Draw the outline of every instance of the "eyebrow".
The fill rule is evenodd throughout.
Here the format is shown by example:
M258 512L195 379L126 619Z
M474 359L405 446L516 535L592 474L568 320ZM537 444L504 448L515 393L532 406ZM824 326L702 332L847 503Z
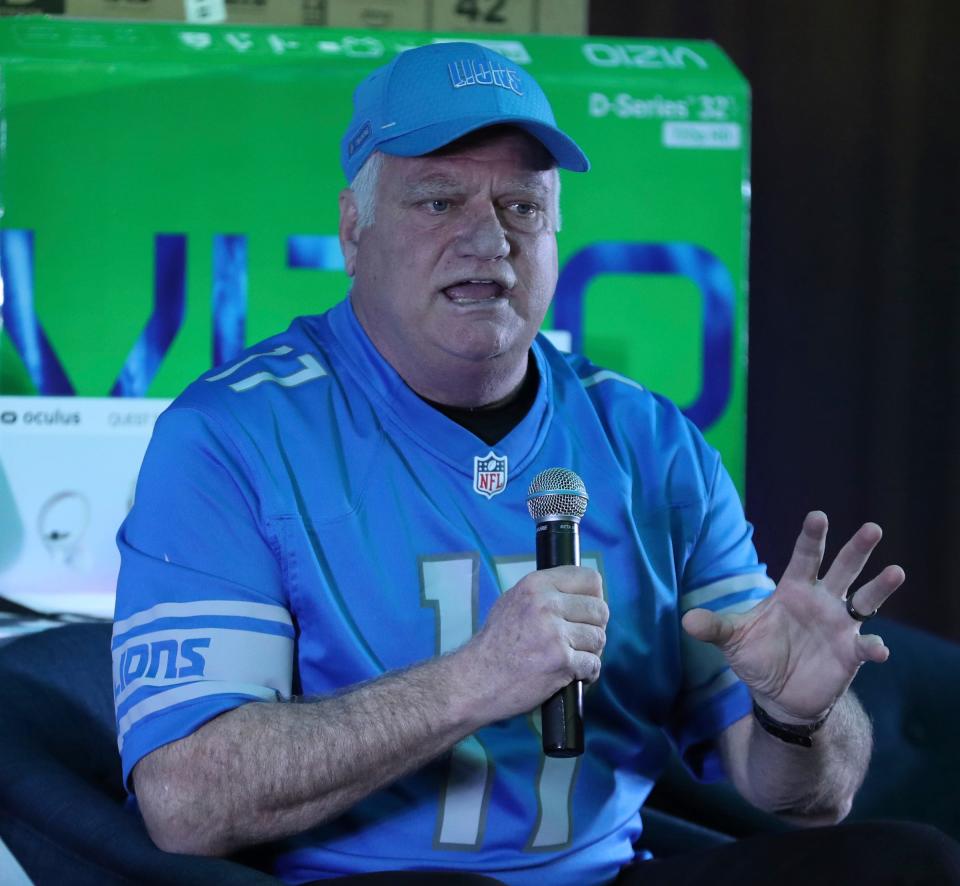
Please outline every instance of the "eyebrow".
M504 190L509 193L524 193L540 197L546 197L550 189L548 183L536 178L525 179L509 181L504 183Z
M432 174L425 177L404 183L404 196L415 200L425 198L438 193L448 194L459 193L463 188L462 183L453 177L441 174Z
M457 178L439 173L435 173L416 180L406 182L404 186L404 196L408 199L417 200L429 197L438 193L455 195L464 192L463 183ZM503 192L513 194L524 194L545 199L549 192L548 184L537 178L532 177L504 182L499 189Z

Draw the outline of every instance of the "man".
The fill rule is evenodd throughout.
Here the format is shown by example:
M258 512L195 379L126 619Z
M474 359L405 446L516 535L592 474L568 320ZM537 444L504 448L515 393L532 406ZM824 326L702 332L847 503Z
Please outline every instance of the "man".
M557 279L558 167L586 172L587 158L559 128L537 83L502 57L472 44L440 44L406 52L361 83L341 157L350 187L341 194L340 238L352 287L349 299L322 316L305 318L193 384L160 419L142 470L135 506L118 537L123 558L113 642L119 739L126 778L156 844L171 851L216 855L275 840L277 873L292 882L384 871L449 871L470 883L469 871L509 883L602 883L624 875L647 883L660 862L633 864L641 807L674 741L693 770L708 778L726 773L752 803L805 823L834 823L846 814L870 758L870 725L848 687L862 661L882 662L889 654L880 637L859 634L860 624L901 584L904 572L893 566L850 593L881 532L865 524L818 580L826 533L825 515L809 514L787 571L775 591L758 560L735 491L718 458L676 408L630 381L535 340ZM577 471L592 499L582 530L583 566L535 571L525 488L538 471L557 465ZM574 679L588 681L586 754L577 759L546 759L540 749L538 707Z

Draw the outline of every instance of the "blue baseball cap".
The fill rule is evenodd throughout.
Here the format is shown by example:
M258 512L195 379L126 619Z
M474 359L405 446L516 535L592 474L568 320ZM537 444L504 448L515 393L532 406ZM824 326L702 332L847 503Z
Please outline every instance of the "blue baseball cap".
M558 128L548 100L532 76L500 54L484 46L466 42L443 42L406 50L364 79L354 91L354 115L341 143L341 165L349 182L374 150L397 156L424 156L477 129L507 123L524 130L543 144L561 168L582 172L589 170L589 160L575 142Z

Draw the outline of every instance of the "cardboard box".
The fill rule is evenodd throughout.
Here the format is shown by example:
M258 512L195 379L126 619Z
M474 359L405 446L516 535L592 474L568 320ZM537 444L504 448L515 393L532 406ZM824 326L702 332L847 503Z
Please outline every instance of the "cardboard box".
M433 27L430 18L430 5L422 0L359 0L352 2L329 0L326 5L324 25L336 28L390 29L409 30L429 30Z
M117 20L276 25L310 25L344 28L426 30L502 34L530 33L583 34L587 32L588 0L0 0L0 15L39 13L85 19L112 19Z
M588 0L433 0L431 28L437 30L501 33L508 34L540 33L545 34L587 34Z
M0 0L0 16L28 14L38 14L63 15L65 11L65 0Z

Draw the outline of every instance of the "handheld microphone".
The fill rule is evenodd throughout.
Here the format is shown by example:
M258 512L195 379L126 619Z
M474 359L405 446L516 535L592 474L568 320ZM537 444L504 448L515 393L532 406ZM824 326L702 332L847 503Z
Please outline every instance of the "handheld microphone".
M565 565L579 565L579 523L587 508L588 496L581 478L575 472L561 468L550 468L539 473L529 485L527 500L528 511L536 523L536 564L538 570ZM584 748L583 717L583 682L576 680L559 690L541 705L543 751L546 755L554 757L570 757L582 755Z

